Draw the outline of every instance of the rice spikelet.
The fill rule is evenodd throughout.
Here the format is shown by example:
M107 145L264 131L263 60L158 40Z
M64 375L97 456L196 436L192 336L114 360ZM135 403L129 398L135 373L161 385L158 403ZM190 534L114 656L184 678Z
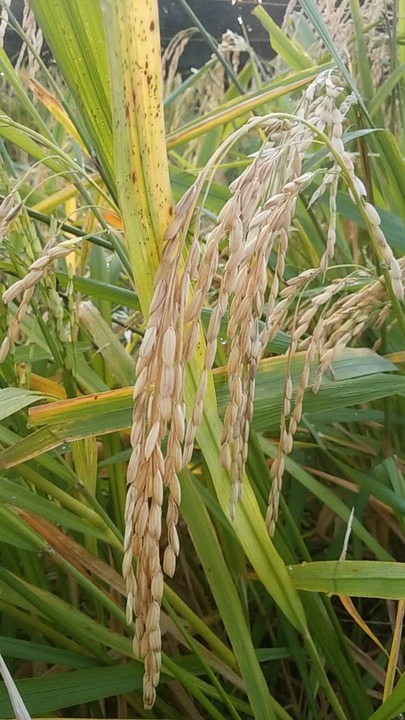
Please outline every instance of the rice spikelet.
M15 315L8 328L7 334L4 338L0 346L0 363L4 361L7 356L12 349L18 334L19 328L27 310L36 287L46 274L50 266L58 259L67 256L77 244L77 240L63 242L53 246L48 245L44 250L42 255L31 264L25 277L17 281L4 292L2 298L4 303L8 304L20 295L22 295L22 299Z
M43 42L43 36L41 28L37 25L34 13L28 1L24 0L24 6L22 24L22 28L36 53L39 55L41 51ZM30 48L24 42L23 44L15 64L15 70L18 72L22 66L25 57L27 54L27 69L29 78L33 78L37 72L39 67L39 64Z
M156 276L150 314L137 361L131 443L133 448L127 475L128 487L123 569L127 590L127 618L136 617L134 652L145 659L144 698L146 708L153 705L160 671L161 651L159 621L163 587L163 573L173 576L179 549L177 526L181 491L177 474L191 460L196 432L201 421L208 378L215 361L221 322L228 312L227 338L229 396L220 443L221 461L230 474L230 514L233 518L242 492L258 362L269 341L288 319L291 307L312 281L324 278L335 248L337 187L342 180L350 186L354 201L360 206L383 257L398 297L403 286L403 267L393 256L380 230L378 214L366 200L364 190L343 143L343 120L355 100L351 95L341 100L343 90L338 76L328 70L309 86L297 116L254 117L225 141L175 208L174 218L166 233L161 262ZM363 327L366 303L370 301L369 291L365 292L354 331L345 328L348 298L340 298L351 285L347 278L330 283L297 308L291 330L292 339L287 358L279 452L271 468L272 483L266 520L270 533L274 533L284 468L284 456L292 451L294 435L302 416L304 395L311 382L311 368L318 357L318 369L312 381L316 392L337 351ZM314 138L327 141L329 164L324 179L312 202L329 190L330 220L327 245L319 266L305 271L281 288L297 198L311 183L315 174L302 172L303 159ZM266 133L267 140L240 176L230 185L231 197L221 210L216 223L201 244L201 209L194 219L193 236L186 241L197 202L206 179L210 180L216 167L235 142L256 128ZM192 407L186 416L184 392L186 367L201 340L201 312L208 296L214 293L203 364ZM306 351L305 363L294 395L290 369L292 359L300 348ZM164 491L167 487L167 545L161 558L162 509ZM337 307L341 334L337 335ZM377 289L386 292L383 283ZM136 572L132 560L137 559Z

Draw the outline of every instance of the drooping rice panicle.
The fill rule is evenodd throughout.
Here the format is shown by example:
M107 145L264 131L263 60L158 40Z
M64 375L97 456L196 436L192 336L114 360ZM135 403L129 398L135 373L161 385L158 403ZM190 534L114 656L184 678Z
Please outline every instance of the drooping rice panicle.
M37 25L34 13L28 1L24 0L24 5L22 23L22 28L36 53L39 55L41 51L43 43L43 36L41 28ZM27 71L30 78L34 77L38 70L39 64L30 48L23 42L15 64L15 69L18 71L22 66L25 56L27 56Z
M68 241L52 246L48 245L44 250L41 256L34 261L29 267L25 277L17 281L4 292L2 298L4 303L8 304L18 296L22 294L22 299L15 315L8 328L8 332L4 338L0 347L0 362L3 362L12 348L17 337L20 325L25 315L34 292L37 285L45 276L50 266L58 259L69 255L77 244L77 240L72 241Z
M197 429L201 421L209 372L214 365L222 320L227 312L228 380L229 396L220 443L222 463L230 475L230 514L233 518L242 491L258 361L279 328L286 329L291 307L310 282L324 278L334 254L336 231L336 194L342 178L351 184L354 201L360 204L377 239L394 281L402 284L402 269L381 239L378 218L364 198L364 187L355 172L354 164L343 143L343 121L354 100L351 96L342 101L343 88L333 72L323 73L307 90L298 116L254 118L225 141L175 208L174 219L166 231L164 248L155 281L152 304L137 363L131 443L133 449L129 463L123 572L127 587L127 616L136 618L134 651L145 660L144 696L149 707L153 704L161 666L160 613L164 574L173 575L179 550L177 526L181 492L178 473L191 460ZM299 307L294 317L286 367L284 400L280 423L279 452L271 467L271 487L266 521L270 534L275 530L286 454L292 451L294 436L302 416L304 394L311 382L311 369L318 358L318 367L312 387L316 391L338 351L361 329L365 310L362 306L352 335L344 326L346 279L331 282ZM318 267L309 269L282 287L286 257L298 198L314 178L314 173L302 172L304 156L314 139L329 137L329 164L319 191L312 196L312 203L328 189L330 217L327 245ZM234 142L256 128L263 129L268 138L259 152L252 156L252 162L230 186L231 197L223 207L214 226L201 241L201 209L190 233L190 225L204 182ZM196 387L193 405L185 412L184 391L186 367L201 344L201 313L209 295L214 294L208 326L203 368ZM301 348L307 353L295 394L290 369L292 359ZM166 518L167 544L161 561L162 507L165 486L168 492ZM330 345L330 334L338 332L331 308L340 312L340 334L335 348ZM138 559L135 572L132 559Z
M0 243L4 237L7 233L13 221L18 214L22 206L22 203L14 204L14 194L10 193L5 197L0 205Z
M8 15L7 8L9 8L11 4L11 0L4 0L1 6L0 11L0 47L3 47L4 40L4 36L8 25Z
M392 6L391 0L364 0L359 7L372 74L373 81L376 88L381 83L390 69L389 46L390 39L386 29L386 17ZM334 45L340 54L351 67L353 73L357 72L356 61L355 30L350 0L342 0L338 3L333 0L317 0L317 8L327 28L330 37ZM285 32L294 37L294 28L298 29L303 11L298 8L294 0L288 2L284 16L283 27ZM320 36L314 36L314 41L306 50L310 57L319 60L325 55L326 48Z

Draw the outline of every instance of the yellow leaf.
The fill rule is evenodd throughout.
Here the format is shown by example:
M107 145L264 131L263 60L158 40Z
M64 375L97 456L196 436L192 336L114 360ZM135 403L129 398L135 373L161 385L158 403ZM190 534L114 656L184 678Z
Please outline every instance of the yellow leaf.
M73 123L57 99L35 79L32 77L29 83L31 89L36 96L62 126L65 130L74 140L87 155L86 148Z
M66 399L67 396L64 387L55 381L48 378L44 378L33 373L30 376L30 389L56 398L62 400Z
M386 656L387 653L384 647L379 640L365 622L355 607L351 598L347 596L339 595L339 599L346 610L359 627L367 634L380 649Z

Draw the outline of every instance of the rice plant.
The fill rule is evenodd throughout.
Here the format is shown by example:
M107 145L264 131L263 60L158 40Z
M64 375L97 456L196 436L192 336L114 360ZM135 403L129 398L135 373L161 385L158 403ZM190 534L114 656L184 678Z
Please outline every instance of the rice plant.
M21 706L31 717L332 719L387 720L405 712L402 646L405 582L402 566L405 498L403 474L404 250L402 6L366 2L318 3L308 0L287 8L283 32L259 5L253 11L270 35L276 57L266 68L243 41L227 34L205 67L183 79L177 72L178 58L190 35L182 34L161 59L157 0L91 0L41 0L29 0L21 27L4 3L0 36L8 22L25 42L16 68L0 50L4 102L0 112L1 193L0 424L0 606L2 613L0 652L14 680L0 687L0 716L12 718ZM57 65L49 71L39 56L43 33ZM248 48L248 62L240 68L240 54Z

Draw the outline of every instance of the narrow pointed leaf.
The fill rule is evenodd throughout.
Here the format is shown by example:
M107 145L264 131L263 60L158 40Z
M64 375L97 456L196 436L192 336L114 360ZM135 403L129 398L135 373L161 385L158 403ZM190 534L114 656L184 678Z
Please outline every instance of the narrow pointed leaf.
M314 562L289 566L289 572L294 584L297 589L315 592L324 592L329 594L346 595L354 597L367 597L393 599L403 599L405 595L405 570L403 564L399 563L344 560L346 561L336 561Z

